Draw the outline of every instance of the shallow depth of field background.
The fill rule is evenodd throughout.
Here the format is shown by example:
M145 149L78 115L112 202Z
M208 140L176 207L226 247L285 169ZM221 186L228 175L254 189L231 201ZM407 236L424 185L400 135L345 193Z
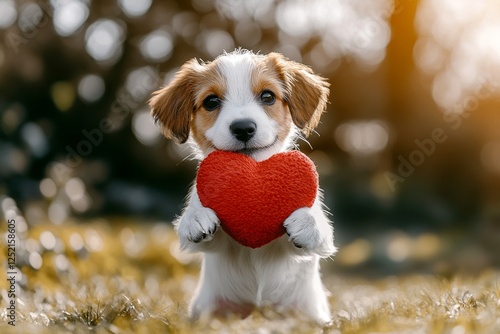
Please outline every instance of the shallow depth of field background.
M370 278L398 274L426 273L449 277L457 273L473 276L500 265L500 4L494 0L315 0L220 0L214 1L52 0L0 0L0 200L4 217L17 219L18 268L33 275L47 266L55 268L51 283L67 273L69 266L78 266L80 252L95 253L102 259L110 256L106 233L111 234L132 258L154 243L153 234L166 233L171 220L181 211L183 199L194 177L197 162L189 159L189 148L162 138L148 113L147 101L152 91L167 83L180 65L194 57L209 61L223 52L240 47L264 53L275 51L308 65L331 82L331 103L316 132L299 147L317 164L326 204L333 214L336 239L341 250L334 262L328 261L326 275L343 274ZM175 251L175 240L155 251L169 253L182 264L187 259ZM133 272L112 265L102 264L112 275L135 277ZM169 271L158 273L158 280L168 280L173 274ZM28 274L20 284L27 289L33 288ZM99 268L87 271L99 275Z

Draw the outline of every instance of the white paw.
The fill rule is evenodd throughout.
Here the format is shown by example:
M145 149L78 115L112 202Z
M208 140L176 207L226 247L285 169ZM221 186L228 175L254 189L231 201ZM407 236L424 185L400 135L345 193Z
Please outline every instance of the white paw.
M302 248L306 250L312 250L318 247L320 243L320 231L317 226L315 219L311 212L311 208L304 207L296 210L287 218L283 224L290 241L298 248Z
M187 241L194 243L199 243L203 241L210 241L220 225L219 219L213 210L208 208L202 207L203 208L189 209L183 214L177 227L177 231L182 245Z

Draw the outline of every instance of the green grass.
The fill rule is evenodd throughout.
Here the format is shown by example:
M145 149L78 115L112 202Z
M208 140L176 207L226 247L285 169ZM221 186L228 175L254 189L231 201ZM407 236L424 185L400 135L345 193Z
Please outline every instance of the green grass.
M0 276L1 299L0 320L0 333L178 333L209 332L266 333L448 333L452 334L473 333L500 333L500 272L484 269L480 275L460 276L413 275L395 276L370 280L340 273L327 260L323 264L324 282L331 293L330 300L333 319L331 324L322 328L292 315L276 314L270 307L255 311L248 319L204 319L196 324L190 323L186 315L187 305L196 285L199 266L199 256L179 253L175 233L165 224L126 224L112 225L102 221L88 224L69 223L62 226L51 225L32 227L20 237L22 246L17 249L18 265L24 275L17 289L16 327L8 326L6 308L7 307L5 269ZM0 259L6 269L6 252L1 252ZM28 254L39 253L43 262L38 270L39 258ZM346 252L339 259L346 258Z

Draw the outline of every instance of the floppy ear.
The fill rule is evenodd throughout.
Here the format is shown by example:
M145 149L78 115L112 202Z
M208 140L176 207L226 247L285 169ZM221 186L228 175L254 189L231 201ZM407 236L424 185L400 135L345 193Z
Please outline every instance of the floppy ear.
M163 134L170 139L176 139L181 143L186 142L189 136L191 119L195 106L195 100L196 84L198 81L201 66L196 59L192 59L184 64L176 74L170 83L165 87L153 92L152 97L149 102L151 109L151 113L156 122L160 124Z
M296 126L299 127L307 137L319 123L321 115L325 110L328 101L329 89L330 84L322 77L314 73L309 67L290 60L279 53L270 53L268 56L273 63L276 70L280 76L285 88L285 99L288 104L292 119Z

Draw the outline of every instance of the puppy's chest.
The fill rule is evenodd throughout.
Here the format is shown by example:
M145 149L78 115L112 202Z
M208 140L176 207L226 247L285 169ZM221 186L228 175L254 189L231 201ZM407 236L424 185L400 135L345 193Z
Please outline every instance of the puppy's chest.
M229 261L227 268L230 274L229 278L235 286L239 286L242 290L252 294L262 293L263 294L270 294L275 293L277 289L285 293L288 288L292 288L299 284L302 279L302 274L307 268L307 262L297 262L290 256L284 255L280 256L264 254L255 251L251 251L245 254L239 254L236 260L233 256L233 261Z

